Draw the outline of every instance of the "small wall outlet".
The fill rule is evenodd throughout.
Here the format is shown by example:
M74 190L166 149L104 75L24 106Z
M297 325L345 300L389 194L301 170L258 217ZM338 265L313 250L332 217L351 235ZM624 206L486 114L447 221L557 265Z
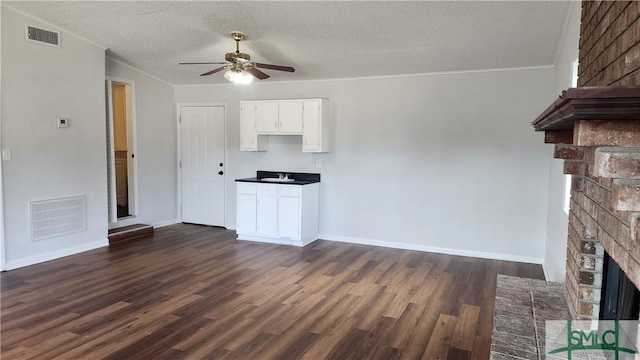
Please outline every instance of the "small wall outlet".
M316 159L315 162L315 167L317 168L321 168L322 166L322 160L320 159Z
M69 119L67 118L57 118L57 127L60 128L68 128L69 126Z

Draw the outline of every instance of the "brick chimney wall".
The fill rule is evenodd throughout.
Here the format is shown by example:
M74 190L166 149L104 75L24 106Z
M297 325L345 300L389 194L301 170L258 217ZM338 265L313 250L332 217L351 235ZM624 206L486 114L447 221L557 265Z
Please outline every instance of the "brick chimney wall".
M568 302L574 318L590 319L598 318L600 294L602 283L602 255L606 250L636 286L640 287L640 121L612 122L604 124L575 124L573 144L556 144L554 157L565 159L565 173L572 174L571 201L570 205L566 287ZM582 8L579 53L578 86L619 86L640 85L640 2L614 1L582 1ZM584 136L578 142L578 136Z

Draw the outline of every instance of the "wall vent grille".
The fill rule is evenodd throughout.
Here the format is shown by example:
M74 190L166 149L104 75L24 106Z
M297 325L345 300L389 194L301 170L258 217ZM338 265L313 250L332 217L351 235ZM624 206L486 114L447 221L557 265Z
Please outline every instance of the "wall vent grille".
M35 241L71 233L83 231L86 229L86 196L79 196L64 198L30 202L30 214L31 232L32 240Z
M34 27L26 24L26 40L32 42L58 47L60 47L60 32L52 31Z

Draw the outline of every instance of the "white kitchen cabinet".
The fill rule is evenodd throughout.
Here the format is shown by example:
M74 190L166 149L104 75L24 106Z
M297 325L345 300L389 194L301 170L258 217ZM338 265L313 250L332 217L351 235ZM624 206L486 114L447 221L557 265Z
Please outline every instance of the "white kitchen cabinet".
M301 227L300 194L301 186L278 186L278 199L277 203L278 209L277 213L278 235L282 237L295 238L299 238L301 233Z
M237 182L237 229L238 239L299 246L305 246L318 238L319 194L319 182L305 185L290 185L243 182Z
M278 133L283 134L296 134L298 135L302 133L303 125L303 101L278 101L279 113Z
M267 147L267 136L282 135L302 135L303 152L328 152L330 147L329 116L329 104L327 99L316 99L269 100L249 101L241 101L240 106L240 123L241 151L265 151Z
M330 142L328 115L328 102L323 99L315 99L313 100L305 100L303 103L303 127L302 140L303 152L329 152Z
M257 226L257 205L256 184L252 183L237 183L237 216L236 229L238 233L246 233L255 234Z
M267 137L263 135L258 135L256 129L256 108L254 104L250 103L240 103L240 151L267 151Z
M278 132L279 120L279 107L277 102L269 101L262 102L252 102L255 108L255 112L256 132L259 134L269 134Z
M257 223L256 234L261 235L274 236L278 235L278 205L277 184L276 186L269 184L257 184Z

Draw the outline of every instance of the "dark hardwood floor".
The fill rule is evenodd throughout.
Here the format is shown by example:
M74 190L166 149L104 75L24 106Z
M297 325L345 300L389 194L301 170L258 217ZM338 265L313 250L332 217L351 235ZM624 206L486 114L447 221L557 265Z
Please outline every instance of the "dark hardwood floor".
M112 249L105 248L1 274L1 359L341 359L489 359L489 354L496 275L500 273L522 277L543 278L541 266L322 241L302 248L236 241L235 232L203 226L179 224L155 230L154 236Z

